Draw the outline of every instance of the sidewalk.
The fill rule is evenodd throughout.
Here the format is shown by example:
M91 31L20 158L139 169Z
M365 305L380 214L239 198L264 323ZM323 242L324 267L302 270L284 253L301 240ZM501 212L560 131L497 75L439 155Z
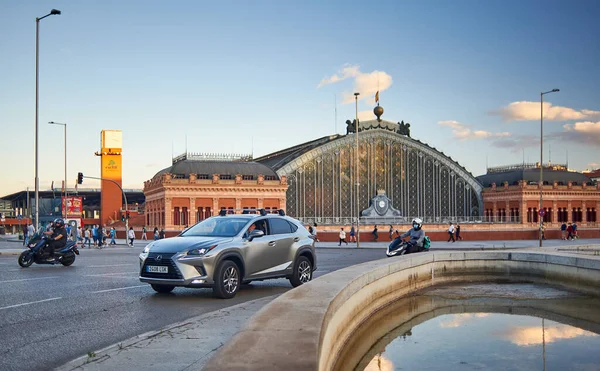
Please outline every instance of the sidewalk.
M142 369L147 371L171 369L184 370L200 370L215 352L224 344L259 310L278 295L259 299L198 316L160 330L146 333L81 357L55 369L60 371L75 370L95 370ZM484 250L499 249L529 249L538 248L538 241L463 241L456 243L437 242L432 242L431 250L444 251ZM543 241L544 250L563 252L564 249L584 251L600 251L600 238L574 241L551 240ZM361 249L385 249L390 242L368 242L361 244ZM332 249L347 248L345 245L339 247L336 243L320 242L316 244L318 249ZM352 249L352 243L347 246Z
M147 371L156 370L200 370L211 357L217 351L260 309L274 299L277 295L247 302L195 317L160 330L146 333L81 357L55 369L59 371L82 370L90 371L95 370L143 370Z
M539 240L519 240L497 241L469 241L463 240L455 243L443 241L431 241L430 251L450 251L473 250L516 249L539 248ZM563 249L574 250L585 248L596 248L600 249L600 239L580 239L571 241L561 240L543 240L543 248L563 250ZM381 242L360 242L360 249L380 249L385 250L392 241L380 239ZM339 246L337 242L318 242L314 245L319 249L324 248L338 249L345 248L356 248L356 243L350 243Z
M4 236L0 237L0 255L19 255L27 248L23 245L23 241L21 240L14 239L14 236L10 236L7 238ZM113 245L105 246L101 249L132 249L127 244L125 239L116 239L117 245ZM146 246L150 241L142 241L134 240L134 249L140 249ZM80 250L85 250L80 241L77 245ZM86 251L88 249L86 244L85 249ZM93 243L92 244L92 248L94 248Z

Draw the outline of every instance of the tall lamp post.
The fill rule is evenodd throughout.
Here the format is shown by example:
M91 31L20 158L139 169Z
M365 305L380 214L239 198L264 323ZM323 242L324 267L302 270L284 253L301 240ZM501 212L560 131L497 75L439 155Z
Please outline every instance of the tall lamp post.
M356 106L355 120L356 124L355 128L356 148L356 210L356 223L357 229L356 227L357 248L361 247L360 246L360 217L359 194L359 148L359 142L358 137L359 131L358 108L358 97L361 93L356 92L354 93L355 99L355 108Z
M36 18L36 76L35 109L35 222L36 230L39 226L39 191L38 154L38 131L39 127L38 122L39 90L39 25L41 20L51 15L61 15L61 10L52 9L50 13L42 17Z
M60 123L51 121L47 124L55 125L59 125L64 127L64 195L63 193L65 205L64 206L64 217L66 220L67 216L67 203L66 199L67 195L67 124L65 123Z
M543 220L545 213L541 210L543 210L543 96L550 93L559 92L559 89L552 89L551 91L543 92L540 95L541 110L540 131L540 166L539 189L539 199L540 197L538 213L539 217L539 246L541 249L542 245Z

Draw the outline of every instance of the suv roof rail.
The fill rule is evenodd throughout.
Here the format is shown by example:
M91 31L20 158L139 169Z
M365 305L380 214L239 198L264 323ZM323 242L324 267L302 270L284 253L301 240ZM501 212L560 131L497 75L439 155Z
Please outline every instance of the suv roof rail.
M229 208L227 209L223 209L219 210L219 216L225 216L229 214L233 214L237 212L241 211L241 214L247 215L248 214L258 214L264 216L271 214L277 214L281 216L285 216L285 211L281 209L277 209L273 208L272 210L267 210L263 208L258 209L252 208Z

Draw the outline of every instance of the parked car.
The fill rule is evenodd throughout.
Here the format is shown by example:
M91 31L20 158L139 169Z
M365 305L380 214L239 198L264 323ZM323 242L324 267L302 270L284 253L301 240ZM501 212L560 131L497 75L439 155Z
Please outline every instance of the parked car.
M284 215L283 210L278 214L267 214L264 210L260 210L260 214L228 214L221 212L219 216L211 217L189 228L176 237L153 241L140 253L140 281L151 284L152 288L159 293L169 293L176 287L201 288L212 287L214 295L220 298L231 298L235 296L241 284L253 281L280 278L287 278L294 287L309 282L316 267L316 256L313 238L298 220Z

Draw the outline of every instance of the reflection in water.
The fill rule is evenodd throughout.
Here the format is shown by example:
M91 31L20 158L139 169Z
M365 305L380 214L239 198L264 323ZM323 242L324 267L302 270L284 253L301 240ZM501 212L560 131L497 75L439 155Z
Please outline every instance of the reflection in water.
M517 315L489 313L464 313L443 315L431 319L412 328L412 333L399 335L387 345L384 352L376 355L364 370L526 370L600 370L600 338L597 334L574 327L536 317Z
M445 328L454 328L459 327L465 323L472 319L479 318L483 318L489 316L489 313L461 313L463 314L449 315L450 319L447 320L440 323L440 327Z
M380 354L379 354L375 356L365 368L364 370L367 371L392 371L395 369L393 363L388 359Z
M512 326L496 335L500 336L500 337L520 346L530 346L542 344L543 336L545 339L546 344L555 342L562 339L571 339L582 336L598 336L597 334L577 328L561 324L556 324L553 326L546 325L544 329L542 326L522 327Z

